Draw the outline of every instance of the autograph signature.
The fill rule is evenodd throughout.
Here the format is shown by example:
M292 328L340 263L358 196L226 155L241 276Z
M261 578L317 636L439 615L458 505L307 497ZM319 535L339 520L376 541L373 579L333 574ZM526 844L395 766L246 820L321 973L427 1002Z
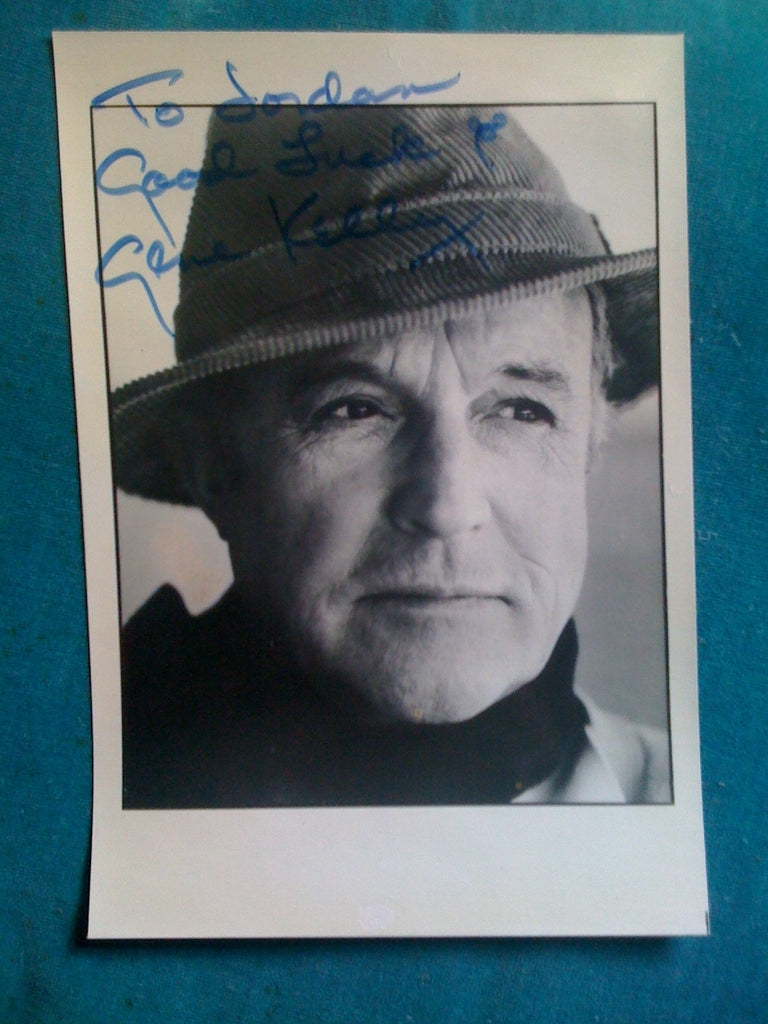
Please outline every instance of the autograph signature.
M142 148L127 146L116 148L95 169L97 192L115 198L139 196L148 209L161 237L146 240L130 229L105 249L94 274L97 282L106 289L132 283L140 285L160 327L172 337L173 331L162 311L153 284L181 265L180 250L163 209L164 197L175 191L189 191L200 185L212 187L227 179L255 177L266 170L286 178L311 178L321 171L369 169L394 164L432 160L440 156L440 148L430 148L421 137L399 124L381 149L356 148L353 139L345 145L330 146L324 135L322 120L306 109L299 125L281 141L286 154L269 168L240 163L232 143L223 140L210 152L209 165L201 171L184 167L169 173L150 165ZM290 211L282 211L276 195L265 195L288 259L294 264L307 247L331 248L351 239L429 230L435 242L410 260L412 271L448 247L459 246L485 266L485 258L472 242L471 231L484 218L481 210L460 225L445 216L421 212L405 215L395 194L382 199L369 216L353 204L333 227L315 213L321 194L310 190ZM271 117L285 105L305 104L319 115L322 108L348 104L374 104L449 90L458 83L461 75L430 83L396 85L377 91L367 86L356 86L346 97L339 73L329 70L320 86L303 99L294 91L264 92L260 101L238 82L236 67L227 60L225 71L236 94L215 108L219 117L228 121L246 121L260 112ZM154 105L141 104L141 88L164 83L170 90L184 76L182 69L168 69L122 82L94 97L91 104L98 109L113 101L123 102L146 130L173 129L184 121L184 109L170 100ZM486 167L494 167L488 149L506 124L506 117L498 111L485 121L469 116L467 123L467 140ZM189 265L202 266L244 258L249 252L231 252L222 241L213 240L208 255L186 257Z
M472 243L467 233L484 217L481 210L463 225L457 225L444 215L430 216L419 210L408 219L403 219L395 197L387 196L377 203L372 218L365 218L364 211L354 204L346 210L338 227L330 228L322 216L313 218L310 229L294 231L297 222L311 211L320 198L319 192L311 192L286 218L282 217L273 198L268 199L290 262L297 263L297 250L314 247L332 248L349 239L369 238L386 233L404 235L419 229L438 229L446 232L436 243L410 260L410 269L414 270L439 252L453 244L460 244L487 269L487 264L483 255Z

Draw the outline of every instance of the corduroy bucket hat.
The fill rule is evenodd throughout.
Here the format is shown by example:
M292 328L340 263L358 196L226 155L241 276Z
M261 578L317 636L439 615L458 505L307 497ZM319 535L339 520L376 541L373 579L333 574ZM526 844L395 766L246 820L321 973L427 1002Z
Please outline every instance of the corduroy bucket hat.
M112 440L115 483L126 491L163 501L194 504L164 440L170 409L182 402L189 385L275 359L464 317L478 310L587 285L602 288L617 368L605 387L608 399L618 405L636 397L658 379L658 293L655 249L613 255L592 216L570 201L558 171L504 108L454 106L264 107L234 106L213 111L180 262L180 296L175 315L175 366L123 386L112 395Z

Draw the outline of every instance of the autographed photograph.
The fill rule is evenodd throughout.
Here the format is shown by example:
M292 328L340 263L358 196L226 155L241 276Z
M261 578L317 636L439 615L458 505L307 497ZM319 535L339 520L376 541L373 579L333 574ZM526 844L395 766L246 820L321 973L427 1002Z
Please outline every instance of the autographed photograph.
M604 838L583 893L601 892L600 859L612 860L613 885L629 891L648 870L631 836L636 821L654 855L674 841L682 872L688 844L699 853L695 664L678 690L679 666L693 653L690 512L670 504L670 472L680 481L691 453L669 410L686 407L684 210L667 219L683 162L670 159L677 99L655 85L568 87L556 66L570 44L549 38L544 71L481 71L480 49L459 68L454 47L441 37L440 59L394 78L346 69L341 35L333 64L316 55L301 78L254 82L247 39L178 40L173 59L149 65L136 41L132 65L95 75L87 105L90 196L92 222L87 355L78 356L75 274L70 272L94 695L94 851L97 934L561 934L702 929L699 889L663 922L635 906L618 927L610 912L556 911L546 885L513 913L492 907L498 858L537 876L566 858L574 870ZM294 907L270 909L244 862L222 910L194 915L188 888L198 870L211 905L223 883L213 879L229 842L254 857ZM140 848L137 909L115 911L119 866ZM185 852L159 918L140 908L174 871L175 851L193 842L205 869ZM470 911L450 910L452 876L467 857ZM78 40L57 38L57 72L63 82ZM193 88L183 67L204 52ZM340 900L338 871L357 877ZM526 54L524 39L496 41ZM549 835L571 836L551 853ZM636 67L648 63L637 39Z

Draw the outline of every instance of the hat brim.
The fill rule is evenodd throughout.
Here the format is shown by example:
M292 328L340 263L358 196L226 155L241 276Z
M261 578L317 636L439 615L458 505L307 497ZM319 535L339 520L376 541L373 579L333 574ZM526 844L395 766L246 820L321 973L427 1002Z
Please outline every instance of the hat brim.
M535 296L563 292L590 285L600 285L606 297L606 311L618 367L606 386L606 398L615 405L627 404L659 381L658 284L656 250L644 250L634 253L583 258L566 258L540 255L523 259L502 253L486 255L485 287L479 291L477 269L461 260L435 260L430 267L422 267L417 291L403 309L401 287L397 290L398 306L379 279L375 293L364 279L328 294L322 311L312 302L304 311L299 303L283 320L291 325L281 330L277 322L255 325L214 350L123 386L111 396L111 429L114 483L125 492L168 503L194 505L195 500L168 443L168 416L190 385L272 360L427 326Z

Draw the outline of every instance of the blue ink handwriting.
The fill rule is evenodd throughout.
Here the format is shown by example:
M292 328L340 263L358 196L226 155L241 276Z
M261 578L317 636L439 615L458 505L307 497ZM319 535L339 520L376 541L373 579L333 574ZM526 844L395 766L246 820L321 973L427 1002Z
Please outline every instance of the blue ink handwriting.
M308 106L369 105L382 104L393 98L405 100L413 96L423 96L450 89L460 81L460 73L441 81L422 84L397 84L378 92L366 86L357 86L347 98L343 98L342 80L338 72L331 70L326 74L323 84L310 93L304 102ZM235 96L223 102L216 110L220 118L231 121L247 121L256 116L257 108L263 108L265 113L278 112L281 107L287 105L302 105L302 100L296 92L288 91L275 93L266 91L263 95L260 104L257 97L247 92L234 75L239 69L230 61L226 62L226 74L236 92Z
M492 170L494 166L493 162L483 150L483 144L495 142L499 130L506 126L508 118L501 112L496 112L489 122L482 122L476 117L469 118L467 125L469 130L473 135L473 139L476 152L487 168Z
M223 180L252 177L260 172L257 166L239 166L233 144L222 140L210 152L210 165L201 171L184 167L170 174L149 166L143 150L127 146L112 151L95 170L97 191L112 197L141 196L163 236L147 244L135 233L128 231L106 249L95 271L95 280L104 290L133 282L141 287L162 330L172 337L174 332L162 312L152 284L180 266L202 266L241 259L249 253L229 251L224 242L214 242L208 256L182 258L161 207L162 197L173 190L190 191L199 184L213 187ZM412 270L449 246L459 245L486 266L484 258L471 241L469 231L482 219L482 212L460 226L443 215L431 216L421 212L405 219L394 198L383 199L375 210L373 222L367 221L359 207L351 205L343 215L340 229L332 229L322 216L316 216L309 230L296 223L316 205L320 194L312 193L283 221L274 200L268 196L288 258L296 263L295 251L313 245L328 249L350 238L364 238L387 232L397 234L429 229L440 233L437 243L411 261ZM342 105L376 105L395 98L402 101L450 90L460 81L460 73L439 81L393 85L380 90L362 84L346 93L339 72L329 69L321 84L302 99L295 91L264 91L260 101L238 82L236 66L228 60L224 70L236 94L216 108L219 118L233 122L251 120L260 109L266 115L276 115L284 105L304 105L316 111ZM354 151L350 146L331 146L325 141L322 126L316 119L303 120L295 136L282 141L287 155L274 165L278 173L288 177L311 177L322 169L366 169L431 159L441 154L439 149L429 149L423 139L402 126L394 127L389 142L379 150ZM126 80L92 97L92 107L101 108L113 101L123 102L144 128L175 128L184 121L183 107L170 101L141 104L141 88L164 83L170 89L185 75L180 68L169 68ZM475 148L483 159L482 144L492 141L491 125L475 125Z
M440 151L427 149L422 137L411 133L404 125L397 125L392 130L389 150L381 153L369 149L355 155L348 154L343 144L339 145L336 153L332 152L325 146L320 147L324 134L320 122L307 120L299 125L296 138L282 140L283 147L289 151L298 151L300 155L281 159L276 162L275 167L281 174L291 177L312 177L321 166L333 171L341 167L371 169L400 163L404 161L417 161L427 160L439 155Z
M462 246L488 270L487 261L468 236L468 231L482 220L482 211L462 225L456 225L446 216L441 214L430 216L419 210L409 220L403 220L396 199L390 196L382 198L376 206L373 222L365 226L363 209L357 205L349 206L341 219L341 225L334 231L327 226L326 218L321 215L316 217L309 228L294 230L297 222L314 207L320 198L319 192L311 192L285 219L281 216L274 198L270 196L268 200L288 257L292 263L297 263L296 250L314 247L331 248L349 239L364 239L387 233L403 235L418 229L444 229L448 232L428 249L411 260L409 269L414 270L439 252L454 244Z
M92 107L101 107L110 100L124 94L127 102L132 112L145 127L149 127L149 122L137 107L128 90L134 91L143 86L166 80L169 87L174 85L183 75L183 71L179 69L168 69L135 78L106 90L92 99L91 103ZM184 116L183 112L179 106L172 103L165 102L156 106L154 115L156 123L162 127L174 127L182 121Z
M182 255L179 260L180 271L187 271L193 268L203 268L221 263L234 262L250 255L252 249L238 250L230 250L223 241L217 241L212 244L211 252L207 256Z
M173 338L173 331L166 322L159 307L150 283L144 275L136 271L128 271L109 278L105 278L105 272L112 261L125 249L129 247L134 255L140 255L144 250L144 244L136 235L126 234L111 245L101 259L95 274L96 281L104 288L112 288L133 281L138 282L143 288L158 322L166 333ZM156 239L150 246L146 253L144 262L156 279L179 265L178 254L166 260L164 245Z
M468 239L467 232L481 222L484 213L480 211L463 225L456 226L446 217L433 218L430 223L448 228L448 234L423 253L411 260L410 269L414 270L440 252L452 245L458 243L464 247L483 267L486 271L490 269L484 254Z
M199 177L199 173L185 168L169 179L163 172L154 169L146 170L147 162L145 157L139 150L132 148L123 148L114 151L101 162L96 170L96 183L99 190L108 195L117 196L139 193L145 200L158 224L171 244L175 245L173 237L155 201L169 190L176 188L185 191L194 187ZM122 164L134 160L138 162L140 180L122 184L108 185L105 180L106 173L117 164Z
M237 168L234 147L228 141L221 141L211 150L211 167L198 172L184 167L170 178L160 170L152 169L146 170L147 162L143 152L134 148L123 148L114 151L101 162L96 170L96 181L98 189L108 195L119 196L137 193L143 197L168 241L175 246L175 241L155 201L172 189L187 191L193 188L201 178L208 185L214 185L225 179L249 177L259 173L256 167ZM108 184L105 180L106 173L119 163L123 170L127 162L138 161L138 180L129 180L124 184Z

